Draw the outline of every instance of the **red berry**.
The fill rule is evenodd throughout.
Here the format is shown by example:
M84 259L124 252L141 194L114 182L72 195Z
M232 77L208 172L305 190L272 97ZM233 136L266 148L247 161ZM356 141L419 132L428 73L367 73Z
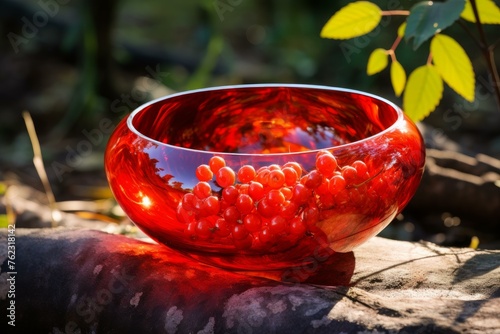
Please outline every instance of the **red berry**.
M287 201L286 201L281 208L281 210L280 215L285 218L290 219L296 216L298 211L299 207L295 202Z
M232 235L235 240L241 240L247 237L249 233L247 229L245 228L243 224L237 224L233 227L232 231Z
M344 166L342 169L342 175L348 185L349 184L356 183L357 181L357 175L358 175L357 171L354 167L350 166Z
M177 218L181 223L188 224L194 222L195 222L195 216L194 212L184 209L182 205L180 205L177 207L176 214Z
M280 190L283 195L284 195L286 200L290 200L291 199L293 194L291 188L287 187L282 187Z
M297 175L297 179L299 179L302 175L302 167L296 162L288 162L283 165L283 168L290 167L294 169Z
M263 166L261 167L256 170L256 174L258 174L263 171L265 170L269 170L269 166Z
M270 171L269 176L268 184L271 188L276 189L282 187L285 181L285 177L284 173L280 170L279 169L275 169Z
M337 168L338 164L336 158L329 152L324 152L324 153L318 156L316 160L316 167L318 171L322 174L327 177L331 177Z
M310 172L305 176L304 184L307 188L314 189L320 186L323 180L323 178L321 174L316 170L313 170Z
M306 231L307 229L305 225L300 217L294 217L290 222L290 233L294 235L303 235Z
M254 208L254 202L250 196L245 194L240 194L237 199L235 205L239 212L243 215L250 213Z
M319 212L318 208L314 206L310 206L304 210L303 221L306 225L310 225L309 226L314 224L318 221L319 217Z
M277 210L275 206L269 204L267 198L263 198L258 204L257 207L258 213L262 216L266 218L269 218L277 214Z
M246 229L250 232L256 232L260 230L261 228L261 220L258 214L252 213L245 215L243 219L243 223Z
M255 181L263 185L264 186L268 185L270 170L266 167L262 168L260 168L257 172L257 174L255 178Z
M220 168L216 174L216 181L218 185L222 188L225 188L234 184L236 180L236 177L234 171L229 167L225 166L225 167Z
M332 207L336 204L336 197L328 192L327 194L322 194L320 197L319 201L320 203L319 204L322 209L328 209Z
M299 183L294 186L293 190L292 201L293 201L299 205L301 205L307 203L311 195L311 193L309 189L305 186L303 184Z
M197 166L195 174L199 181L208 181L212 180L213 176L213 173L208 165L204 164Z
M226 166L226 162L225 161L222 157L214 156L209 160L209 164L210 168L214 175L215 174L221 169L221 168Z
M324 177L320 186L315 189L316 194L321 195L328 194L329 192L329 179L325 177Z
M203 239L207 239L212 233L212 229L213 227L209 220L205 218L202 218L197 222L195 231L197 236Z
M226 209L230 206L234 205L234 203L230 204L225 201L226 200L221 200L220 203L220 208L221 212L225 211L225 209Z
M329 151L325 150L322 150L318 151L316 155L316 159L317 159L321 156L325 154L330 154L331 156L331 153Z
M285 181L286 185L291 186L295 185L299 179L298 176L297 172L291 167L286 167L282 169L282 171L285 177Z
M182 204L182 208L188 211L192 211L195 209L196 205L196 201L198 201L198 198L192 193L187 193L182 197L181 204Z
M229 186L225 188L224 188L222 192L222 198L226 203L230 204L234 204L239 194L239 191L233 186Z
M186 225L185 232L190 238L196 238L196 231L198 222L196 221L192 221L194 222L191 222Z
M204 199L202 200L203 199L198 199L195 203L194 213L198 215L200 215L200 211L201 212L203 207L203 203Z
M346 182L342 175L334 175L330 180L328 189L331 194L335 195L344 190L346 186Z
M357 170L359 175L365 175L368 171L368 169L366 165L363 161L359 160L357 160L352 163L352 167L353 167Z
M272 233L276 234L280 234L286 231L287 227L287 223L286 219L280 216L276 216L271 219L271 221L269 227Z
M317 170L313 170L301 178L300 182L308 188L312 190L314 190L319 187L322 184L324 176L318 171Z
M358 182L361 182L367 180L369 177L368 168L364 162L360 160L359 160L352 162L352 167L354 167L356 169L357 173L357 178Z
M277 170L281 170L281 167L279 165L275 164L272 164L268 166L268 167L270 171Z
M210 196L206 198L202 201L202 203L200 213L201 216L205 216L216 215L219 213L220 208L220 204L219 199L215 196Z
M256 172L253 166L249 165L243 165L239 170L237 174L238 181L242 183L248 183L253 180L256 175Z
M203 199L211 195L211 188L208 182L198 182L193 188L193 192L199 199Z
M285 198L285 197L281 191L276 189L273 189L269 191L266 197L268 204L275 207L278 206L283 205L286 199Z
M235 206L230 206L224 210L223 217L227 223L237 223L240 218L240 214L236 207Z
M264 244L270 244L274 242L275 238L274 232L273 234L270 229L271 228L265 228L261 230L259 234L259 240Z
M265 191L263 186L262 184L258 182L252 181L249 185L248 193L252 198L255 201L257 201L261 199L265 195Z
M220 237L226 237L230 235L231 234L231 230L230 230L226 221L222 218L218 218L215 223L214 225L215 233Z
M248 195L249 189L249 184L238 184L238 190L240 194L244 194Z

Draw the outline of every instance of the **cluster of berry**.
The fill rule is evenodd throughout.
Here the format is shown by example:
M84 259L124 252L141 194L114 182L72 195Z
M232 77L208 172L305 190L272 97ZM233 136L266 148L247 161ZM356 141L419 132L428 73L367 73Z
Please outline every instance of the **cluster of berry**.
M281 166L274 164L256 169L250 165L244 165L236 172L226 164L225 160L218 156L212 157L207 164L203 164L197 167L196 176L199 182L193 187L193 191L184 195L177 208L177 218L185 224L185 231L192 239L210 240L233 245L240 249L264 250L274 247L284 248L293 244L313 230L322 210L342 204L342 200L349 201L352 191L370 178L366 164L359 160L348 166L339 167L336 157L327 151L321 151L316 158L316 168L306 174L302 167L297 162L289 162ZM214 182L222 189L217 193L213 192L209 182Z

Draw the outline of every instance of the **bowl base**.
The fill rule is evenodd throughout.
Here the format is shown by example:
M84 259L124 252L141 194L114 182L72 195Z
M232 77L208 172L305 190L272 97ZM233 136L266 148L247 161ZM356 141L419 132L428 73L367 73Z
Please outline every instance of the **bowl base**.
M184 255L207 265L248 276L253 276L262 277L282 282L299 283L304 281L314 274L319 270L328 262L330 258L341 253L336 253L330 248L317 248L313 255L306 256L300 259L290 260L287 253L261 255L229 254L211 254L189 251L180 251Z
M211 252L188 249L175 245L174 249L189 257L205 264L231 271L243 272L247 273L254 272L268 272L302 268L317 268L333 254L335 253L327 244L323 245L318 243L316 239L312 238L308 242L304 242L304 240L295 247L280 252L270 253L230 252L232 253Z

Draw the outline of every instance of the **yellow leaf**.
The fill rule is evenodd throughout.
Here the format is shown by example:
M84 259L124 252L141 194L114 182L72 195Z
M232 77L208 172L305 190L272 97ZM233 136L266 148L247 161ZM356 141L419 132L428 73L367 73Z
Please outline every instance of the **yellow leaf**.
M446 35L438 34L433 37L430 46L430 50L432 54L435 67L445 82L456 92L470 102L474 101L475 89L475 77L471 61L462 47L452 38Z
M367 65L367 73L368 75L372 75L377 73L383 70L387 67L388 63L388 55L386 50L381 48L377 48L370 54Z
M443 91L443 81L434 66L428 64L416 68L409 76L405 91L403 98L403 108L405 112L413 121L417 122L425 118L431 112L435 109L441 99Z
M392 85L396 96L400 96L403 91L406 84L406 73L404 69L400 63L396 60L394 60L391 64L390 72Z
M478 248L479 244L479 238L477 236L473 236L470 243L469 248L476 249Z
M367 1L357 1L347 5L334 14L324 26L321 31L320 36L324 38L341 39L347 39L361 36L370 32L379 24L382 16L382 10L376 5Z
M484 24L500 24L500 8L496 5L494 1L490 0L476 0L477 7L480 21ZM465 7L461 14L461 17L466 20L472 22L476 22L476 20L470 2L470 0L466 0Z
M397 31L398 38L399 37L403 37L405 32L406 26L406 21L402 23L399 27Z

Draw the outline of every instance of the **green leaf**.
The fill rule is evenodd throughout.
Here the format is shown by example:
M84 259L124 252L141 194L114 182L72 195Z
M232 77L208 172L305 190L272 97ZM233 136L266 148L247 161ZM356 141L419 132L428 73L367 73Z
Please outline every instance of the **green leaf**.
M422 120L431 112L435 109L442 97L443 89L443 82L439 74L433 65L428 64L416 68L409 76L405 91L403 98L403 108L405 112L413 121L417 122Z
M403 91L406 84L406 73L404 69L400 63L396 60L394 60L391 64L390 72L391 80L392 85L395 93L395 95L399 97Z
M432 54L435 67L445 82L456 92L470 102L474 101L475 89L475 76L472 64L464 49L452 38L446 35L438 34L431 40L430 50Z
M440 32L454 23L459 17L465 6L465 0L449 0L444 2L440 2L426 1L420 2L411 8L410 13L407 19L407 25L405 31L405 38L407 42L413 39L413 50L417 49L420 45L435 34Z
M388 63L388 55L386 50L381 48L377 48L370 54L367 65L367 73L368 75L372 75L377 73L383 70L387 67Z
M367 1L357 1L347 5L334 14L324 26L321 31L320 36L324 38L341 39L347 39L365 35L374 29L380 22L382 15L382 10L376 5Z
M480 22L484 24L500 24L500 8L491 0L476 0L476 3L478 11ZM468 21L472 22L476 22L476 20L470 2L470 0L466 0L465 8L462 13L461 17Z

